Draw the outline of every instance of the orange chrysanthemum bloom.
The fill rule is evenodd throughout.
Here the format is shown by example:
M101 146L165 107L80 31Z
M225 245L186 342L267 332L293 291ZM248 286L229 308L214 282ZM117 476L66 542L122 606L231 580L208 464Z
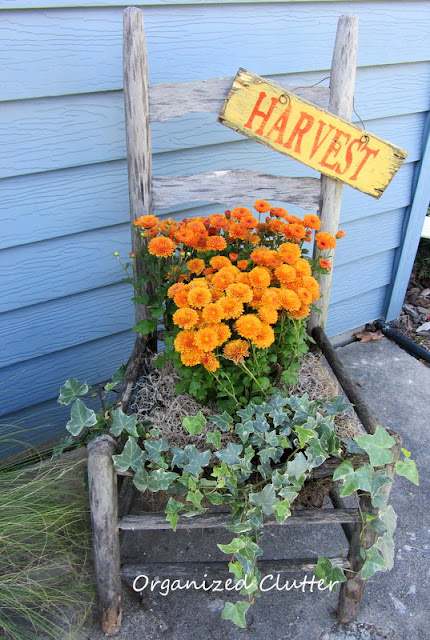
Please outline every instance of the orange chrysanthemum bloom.
M315 235L315 240L319 249L321 250L325 250L333 248L336 246L336 240L334 236L327 232L320 232Z
M157 217L153 215L145 215L140 217L134 221L134 226L137 226L141 228L150 229L157 226L159 221Z
M235 207L231 212L232 218L236 220L240 220L243 218L247 217L252 216L252 212L248 208L244 207Z
M311 292L314 301L319 299L320 295L319 285L317 280L312 276L304 276L302 280L303 280L303 286Z
M261 325L261 329L254 340L252 341L255 346L262 349L267 348L272 345L275 339L274 329L268 324L263 322Z
M205 226L201 218L196 218L194 219L190 219L188 223L187 224L187 229L191 229L194 233L198 233L206 236L207 232L207 231Z
M219 270L224 267L231 266L231 262L228 257L222 256L215 256L211 258L210 263L211 267L216 270Z
M217 358L212 354L205 354L202 359L201 361L205 369L210 372L215 372L220 366L220 364Z
M281 288L289 289L293 291L297 291L298 288L304 286L303 284L303 280L301 277L297 277L296 279L286 284L281 284Z
M218 345L218 334L213 328L207 327L197 330L194 337L196 346L200 349L206 352L214 350Z
M257 226L258 222L256 218L251 215L252 216L245 217L241 219L240 224L245 228L249 230L252 229Z
M227 342L223 350L223 353L226 358L236 363L243 362L244 358L249 357L249 348L248 343L244 340L238 339Z
M243 272L236 275L236 282L239 283L245 284L249 286L250 284L249 273L245 272Z
M183 289L176 293L173 299L177 307L181 308L188 307L188 291L187 289Z
M265 289L259 289L255 288L253 292L253 298L251 302L247 304L249 304L249 306L255 309L259 309L262 304L262 297L264 293Z
M216 324L220 322L224 319L225 315L224 310L220 302L213 303L207 304L204 308L202 312L202 317L206 322Z
M344 231L340 230L338 230L336 234L336 238L339 239L340 239L346 236L346 233Z
M193 348L185 351L181 355L181 362L186 366L194 366L202 363L202 359L206 353L197 348Z
M260 288L266 288L270 286L271 278L270 272L266 268L257 266L252 269L249 273L250 282L253 287Z
M261 299L262 304L265 306L271 307L278 310L281 306L279 298L279 289L275 288L267 288L263 293Z
M297 319L301 319L305 318L309 315L310 311L309 305L302 303L301 307L297 310L293 311L290 311L290 316Z
M220 214L214 214L210 216L209 215L209 220L210 226L217 230L220 230L228 227L229 223L227 219L224 215Z
M190 307L197 308L201 308L209 304L212 300L212 296L210 291L206 287L201 286L191 289L188 293L188 302Z
M275 324L278 320L278 311L274 307L266 306L261 306L258 311L258 315L263 322L267 324Z
M230 271L228 267L224 267L214 274L212 281L213 286L218 289L224 290L231 284L235 281L235 275Z
M208 288L208 282L206 278L204 277L199 277L191 280L188 285L188 289L202 288Z
M219 301L222 306L225 315L225 319L236 319L243 314L244 310L243 303L233 298L228 297L224 297Z
M306 304L308 305L312 303L313 297L312 292L307 289L303 287L301 287L297 290L297 294L301 302Z
M174 341L174 347L176 351L181 353L187 350L195 347L195 343L194 338L195 332L191 330L185 330L179 332L176 337Z
M218 343L219 347L221 345L227 340L231 337L231 332L230 327L226 324L222 322L215 327L218 335Z
M261 239L259 235L257 234L253 234L249 236L249 241L250 243L255 245L259 244L259 243Z
M199 317L195 309L187 308L179 308L172 316L173 323L178 326L185 329L191 329L198 323Z
M281 266L277 267L274 271L275 276L281 283L285 283L292 282L296 277L296 273L295 268L287 264L282 264Z
M260 213L264 213L268 212L271 208L271 206L267 201L263 200L256 200L254 204L254 208Z
M204 260L197 258L190 260L186 263L189 271L198 275L202 273L205 268L205 264Z
M184 228L180 228L180 229L174 232L174 238L176 242L185 244L185 245L193 247L197 241L197 237L191 229Z
M248 260L242 259L244 260L240 260L237 262L237 266L241 271L245 271L247 269L248 265Z
M257 335L260 331L262 326L261 320L257 316L253 314L245 314L237 319L235 324L235 328L237 332L241 337L251 339L251 340L255 339Z
M294 263L294 268L297 274L297 276L301 277L305 275L311 275L311 265L306 259L300 258Z
M239 254L231 252L233 253L229 253L229 257L232 262L235 262L237 259Z
M321 268L331 270L332 263L325 259L321 258L319 260L319 264Z
M295 263L301 256L300 248L296 245L292 243L287 242L280 245L278 251L279 254L284 262L291 265Z
M319 217L313 214L307 214L303 217L303 221L306 227L310 229L318 231L321 227L321 221Z
M273 216L280 218L286 219L288 215L287 211L282 207L272 207L270 210L270 214Z
M229 230L229 239L233 241L236 240L245 240L247 236L248 232L247 228L240 223L234 223L230 225Z
M213 288L211 290L213 303L214 302L216 302L222 298L223 298L225 292L219 289Z
M280 220L276 218L275 218L271 220L270 220L267 225L270 230L271 231L277 233L283 233L285 229L285 223Z
M157 257L161 257L166 258L170 256L174 253L176 246L174 242L170 238L164 237L154 237L148 244L148 252L152 255L156 255Z
M210 236L206 239L205 248L206 250L213 251L221 251L225 249L227 245L226 241L223 237L219 236Z
M305 228L302 224L294 223L290 223L285 230L285 234L289 237L299 240L303 239L306 236L306 232Z
M239 283L233 283L227 287L226 291L226 295L235 299L243 303L250 302L253 298L253 292L251 288L247 284Z
M174 298L175 295L181 291L185 289L185 284L180 282L178 282L169 287L167 294L169 298Z
M291 311L297 310L300 308L301 304L300 300L296 292L289 289L279 289L279 299L282 306L284 310Z

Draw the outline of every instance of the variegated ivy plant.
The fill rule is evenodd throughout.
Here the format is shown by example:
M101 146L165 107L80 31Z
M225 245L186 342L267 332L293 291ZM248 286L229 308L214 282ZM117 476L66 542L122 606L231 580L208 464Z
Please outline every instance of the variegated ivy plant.
M180 515L191 517L205 512L210 504L225 504L231 508L231 523L226 528L235 535L229 544L218 544L219 549L229 556L228 570L244 585L240 592L244 598L236 602L226 602L221 616L242 627L246 626L245 615L257 594L260 577L257 561L263 552L260 546L265 516L274 516L280 524L291 515L291 507L312 471L330 457L341 459L332 479L341 481L340 496L348 496L359 490L368 494L374 507L379 508L379 516L362 522L362 527L373 527L380 535L371 549L363 550L364 564L361 571L363 578L368 578L378 571L386 571L392 568L394 553L393 535L397 517L381 489L390 480L382 466L393 461L392 448L396 441L379 425L374 435L362 435L342 442L335 433L333 417L350 406L339 397L326 401L309 400L307 394L289 396L279 392L239 409L234 417L226 413L205 418L202 413L183 418L183 428L190 434L200 435L206 426L206 448L202 449L190 444L183 448L170 446L159 431L148 424L138 424L135 415L127 415L120 409L107 405L105 396L121 381L121 372L116 373L112 383L93 392L86 384L70 378L61 389L59 403L71 405L71 420L66 424L70 435L67 444L79 440L84 442L106 431L120 440L122 452L113 456L116 471L133 473L133 484L141 491L166 491L170 496L165 509L167 519L175 531ZM325 585L346 580L344 570L334 566L328 558L319 557L314 573ZM402 448L403 458L394 465L397 473L418 484L418 473L408 451ZM98 413L87 407L81 398L98 396L102 402L102 411ZM347 459L349 453L361 453L366 461L357 467ZM230 432L228 445L221 447L221 435Z

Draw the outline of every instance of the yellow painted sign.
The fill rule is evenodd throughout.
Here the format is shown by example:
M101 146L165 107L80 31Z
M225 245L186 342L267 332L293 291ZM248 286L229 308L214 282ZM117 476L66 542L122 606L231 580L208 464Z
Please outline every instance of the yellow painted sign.
M365 131L270 82L240 68L217 120L223 124L275 150L292 157L326 175L341 181L376 198L380 197L407 156L405 151Z

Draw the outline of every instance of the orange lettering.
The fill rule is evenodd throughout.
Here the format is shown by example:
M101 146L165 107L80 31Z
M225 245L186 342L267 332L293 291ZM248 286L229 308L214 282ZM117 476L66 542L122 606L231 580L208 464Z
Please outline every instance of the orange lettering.
M329 125L329 130L321 141L322 142L319 141L322 130L325 126L327 124L323 121L319 119L319 126L315 139L312 150L310 156L311 159L314 155L320 148L323 144L327 138L327 136L336 128L332 125Z
M292 149L291 148L296 137L298 138L295 145L294 152L299 153L301 152L301 142L303 137L309 130L312 126L314 122L314 117L302 111L300 115L299 119L294 128L289 139L283 146L288 149ZM304 125L302 128L302 123Z
M277 140L273 142L276 144L283 144L283 137L288 121L291 110L291 103L284 111L272 127L269 132L265 137L269 139L273 131L277 131L279 134Z
M322 166L334 171L338 172L339 167L339 163L328 164L327 161L330 155L332 155L335 159L342 147L342 143L339 141L342 136L347 139L346 142L349 142L351 135L347 134L340 130L336 128L336 133L325 154L319 164Z
M360 151L365 151L366 153L360 164L357 168L354 174L354 175L349 178L351 180L356 180L364 165L366 163L370 156L376 157L381 149L374 150L370 149L367 145L368 144L364 144Z
M263 101L266 97L266 92L260 92L259 97L247 122L244 127L252 130L253 121L256 116L263 118L261 125L255 133L257 135L263 135L265 125L266 125L275 107L278 102L278 97L271 97L271 105L267 112L260 111L259 109Z
M340 168L339 165L336 169L336 174L337 172L340 176L341 175L347 171L350 167L353 160L352 147L358 143L358 147L360 147L362 143L361 143L360 139L354 139L349 145L346 151L346 165L344 170L340 172Z

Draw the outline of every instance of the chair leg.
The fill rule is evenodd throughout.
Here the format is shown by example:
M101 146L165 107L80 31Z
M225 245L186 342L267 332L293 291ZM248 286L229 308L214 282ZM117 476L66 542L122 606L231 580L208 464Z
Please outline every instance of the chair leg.
M101 628L108 637L117 635L120 628L122 615L121 602L120 556L119 549L117 485L117 479L113 468L112 455L115 450L115 441L108 434L96 438L88 443L88 470L90 505L93 536L94 564Z

